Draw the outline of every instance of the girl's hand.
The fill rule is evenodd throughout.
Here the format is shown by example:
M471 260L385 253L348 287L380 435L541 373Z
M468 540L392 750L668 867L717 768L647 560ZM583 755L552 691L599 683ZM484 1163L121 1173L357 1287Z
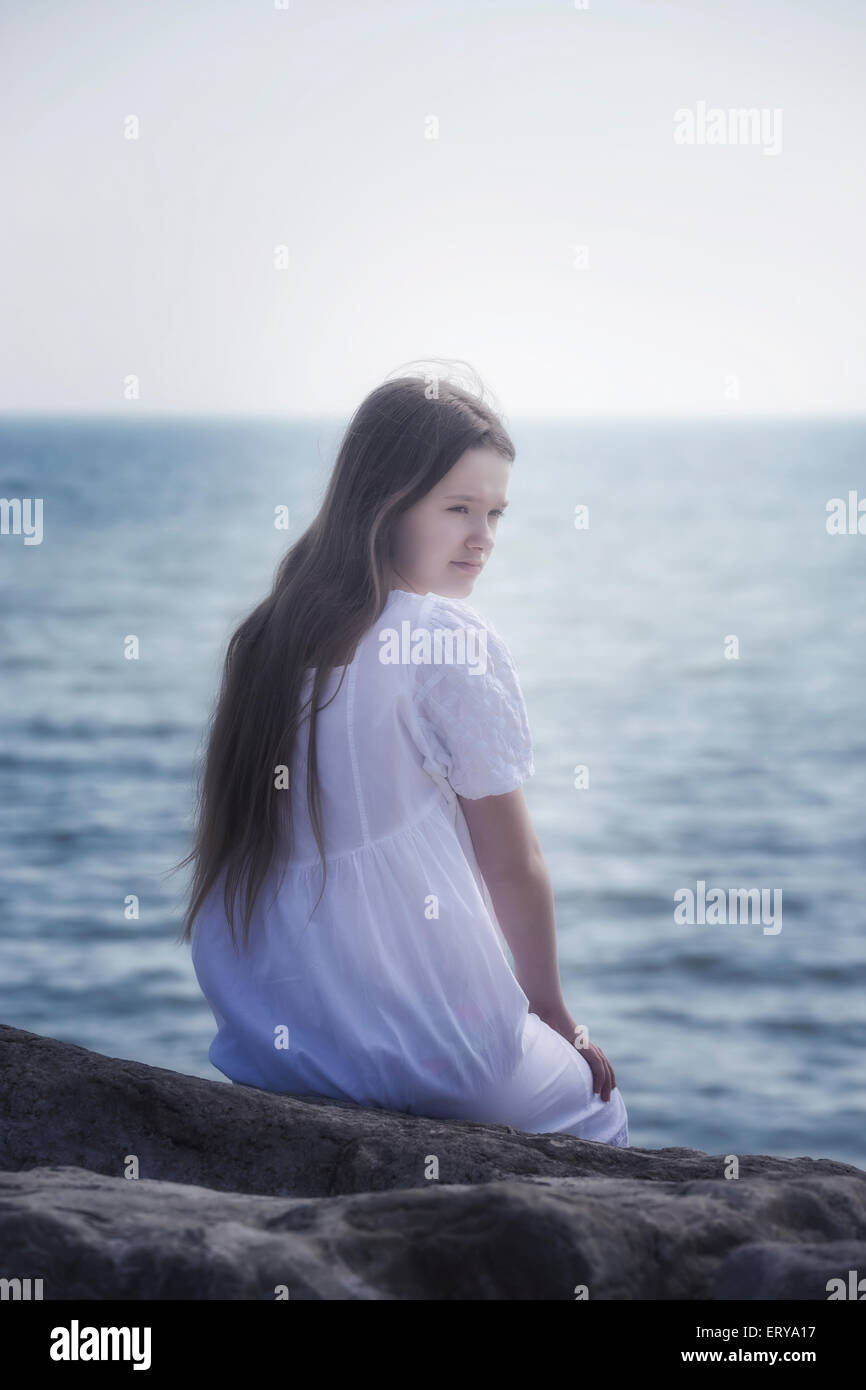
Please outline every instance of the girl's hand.
M600 1094L603 1101L608 1103L612 1089L616 1086L615 1074L612 1066L602 1051L595 1043L588 1042L586 1047L576 1049L590 1065L593 1077L593 1091ZM541 1019L573 1045L579 1031L578 1026L563 1004L554 1010L536 1011Z

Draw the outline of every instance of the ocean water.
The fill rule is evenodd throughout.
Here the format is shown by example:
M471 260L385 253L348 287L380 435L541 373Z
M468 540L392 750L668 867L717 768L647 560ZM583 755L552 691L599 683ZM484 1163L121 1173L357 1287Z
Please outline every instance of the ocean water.
M524 788L554 884L563 986L572 1013L611 1058L629 1113L632 1145L833 1157L866 1166L866 907L866 534L828 535L826 503L865 486L866 421L724 421L703 422L510 422L518 453L494 558L468 601L492 620L514 654L529 712L537 771ZM279 557L315 514L334 457L341 421L5 419L0 424L0 497L43 498L42 544L0 534L0 1021L106 1053L219 1080L206 1055L215 1027L177 933L190 871L164 875L191 847L194 773L230 632L268 589ZM762 921L677 922L677 893L762 888L768 910ZM279 504L289 506L289 533L272 524ZM123 658L128 635L139 638L140 660ZM589 528L574 527L576 506L589 507ZM140 900L137 920L124 915L129 894Z

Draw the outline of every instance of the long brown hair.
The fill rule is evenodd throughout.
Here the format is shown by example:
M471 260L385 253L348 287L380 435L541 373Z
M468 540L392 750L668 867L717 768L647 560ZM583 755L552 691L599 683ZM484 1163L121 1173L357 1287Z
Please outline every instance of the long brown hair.
M497 413L480 397L456 382L429 375L391 378L366 396L347 425L318 515L280 561L270 593L242 622L229 641L197 795L196 829L193 851L169 872L196 863L179 941L190 941L195 919L221 872L225 870L224 907L235 950L235 900L243 893L243 940L246 947L254 907L286 826L287 863L294 845L290 797L281 799L275 771L289 767L303 711L299 708L305 669L314 668L306 793L311 822L323 869L322 896L327 874L321 825L321 801L317 775L316 718L319 696L332 668L350 663L359 640L377 619L388 599L395 527L402 514L431 490L469 448L492 447L512 462L516 450Z

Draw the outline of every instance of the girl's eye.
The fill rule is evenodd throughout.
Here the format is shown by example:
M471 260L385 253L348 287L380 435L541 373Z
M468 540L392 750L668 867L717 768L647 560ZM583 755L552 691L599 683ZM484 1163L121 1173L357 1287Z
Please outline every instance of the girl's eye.
M501 518L504 514L504 509L493 509L491 513ZM458 504L458 505L448 510L467 510L464 504Z

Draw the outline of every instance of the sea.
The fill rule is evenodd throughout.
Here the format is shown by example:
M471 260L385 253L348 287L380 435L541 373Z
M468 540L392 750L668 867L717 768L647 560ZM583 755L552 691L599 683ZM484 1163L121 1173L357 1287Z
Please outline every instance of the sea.
M523 787L554 887L562 987L571 1013L611 1060L628 1110L631 1146L834 1158L866 1167L866 421L861 418L767 419L730 416L714 420L506 420L518 451L492 559L468 600L510 646L526 702L537 770ZM0 1023L186 1074L227 1081L207 1060L215 1024L178 933L191 870L167 874L192 848L195 778L230 633L269 590L279 559L317 512L346 421L338 419L3 417L0 421L0 499L41 499L41 525L16 530L10 510L0 540Z

